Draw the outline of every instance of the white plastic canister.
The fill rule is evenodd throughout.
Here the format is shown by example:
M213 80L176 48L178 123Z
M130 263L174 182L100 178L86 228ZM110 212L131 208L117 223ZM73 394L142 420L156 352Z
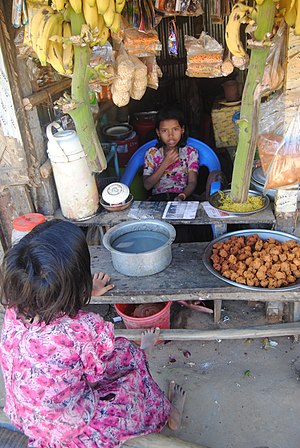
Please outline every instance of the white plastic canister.
M72 130L63 130L58 123L54 122L47 126L48 147L47 150L52 167L56 186L62 213L67 219L74 220L81 220L86 219L96 214L99 202L99 197L96 183L94 175L92 174L88 165L86 157L76 132ZM57 129L58 133L52 134L53 127Z

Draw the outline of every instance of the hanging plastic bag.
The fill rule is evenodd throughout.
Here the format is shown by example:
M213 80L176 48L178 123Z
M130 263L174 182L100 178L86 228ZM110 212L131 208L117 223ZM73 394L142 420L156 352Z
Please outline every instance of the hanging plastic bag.
M262 111L261 129L258 141L258 151L262 166L263 171L266 177L265 189L279 188L299 183L300 181L300 102L291 104L283 94L276 97L263 106Z
M135 56L130 56L130 60L133 62L134 66L134 71L130 93L131 98L136 99L134 100L139 100L142 98L146 91L147 85L147 68L145 64Z
M187 52L187 68L186 75L190 77L204 77L211 78L223 76L222 70L223 56L223 47L213 38L203 31L198 39L192 36L185 36L184 40L185 48Z
M155 56L147 56L149 57L142 58L142 60L145 64L147 68L147 87L157 90L159 86L159 78L162 77L162 72L160 68L157 63L156 58Z
M271 45L267 59L262 81L260 86L262 95L266 95L273 91L277 90L281 88L284 81L284 65L286 56L287 36L287 32L288 28L284 20L280 25L276 34L272 40Z
M168 45L168 52L170 56L174 56L177 57L178 55L178 36L177 29L176 25L175 20L171 20L169 24L169 28Z

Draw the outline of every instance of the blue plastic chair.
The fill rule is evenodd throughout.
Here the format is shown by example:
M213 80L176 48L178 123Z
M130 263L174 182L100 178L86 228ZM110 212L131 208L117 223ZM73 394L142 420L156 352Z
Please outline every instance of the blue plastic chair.
M187 145L194 147L198 151L199 157L199 166L206 166L210 174L213 171L221 171L221 166L218 158L214 151L206 144L196 139L189 137L187 140ZM133 179L139 168L143 166L145 154L148 149L156 145L157 141L158 140L154 139L146 143L139 148L137 150L132 156L129 161L121 177L120 181L129 187ZM221 184L219 181L211 182L210 191L210 195L217 191L221 189Z

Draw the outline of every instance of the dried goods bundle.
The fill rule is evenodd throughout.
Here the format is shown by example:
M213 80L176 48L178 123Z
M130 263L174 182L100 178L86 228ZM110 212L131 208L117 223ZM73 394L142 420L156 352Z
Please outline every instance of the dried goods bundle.
M158 38L158 35L156 31L152 31L147 33L141 32L136 29L132 28L126 28L124 35L124 42L125 48L128 54L137 56L138 57L144 57L154 55L159 55L162 48L162 46Z

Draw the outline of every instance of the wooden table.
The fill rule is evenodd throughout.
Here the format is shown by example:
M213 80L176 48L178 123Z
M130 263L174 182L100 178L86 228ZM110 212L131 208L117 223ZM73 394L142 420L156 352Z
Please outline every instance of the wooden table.
M92 272L104 271L109 274L116 287L104 296L92 298L92 304L131 303L144 303L186 300L214 300L214 321L218 322L221 317L221 308L222 300L235 300L258 301L283 301L291 303L300 301L300 290L268 292L268 290L254 291L239 287L233 286L217 278L206 269L202 259L204 250L208 243L181 243L172 245L172 252L173 256L171 264L163 271L152 276L138 277L129 277L117 272L112 265L110 253L102 246L90 246Z
M203 207L201 202L198 207L196 218L192 220L169 220L168 222L175 224L180 224L203 225L208 224L213 225L214 233L214 237L217 237L227 232L227 224L249 224L258 228L264 224L269 225L271 228L275 223L275 218L270 204L268 208L261 212L248 215L233 215L227 218L212 218L208 216ZM128 216L131 209L129 208L120 212L110 212L103 210L99 213L90 219L76 222L77 225L84 227L96 226L100 228L102 237L105 231L111 227L120 223L134 220ZM153 219L161 219L167 202L158 202L156 211L151 213ZM57 210L55 217L58 218L62 218L61 212ZM134 204L143 204L143 201L135 201Z

